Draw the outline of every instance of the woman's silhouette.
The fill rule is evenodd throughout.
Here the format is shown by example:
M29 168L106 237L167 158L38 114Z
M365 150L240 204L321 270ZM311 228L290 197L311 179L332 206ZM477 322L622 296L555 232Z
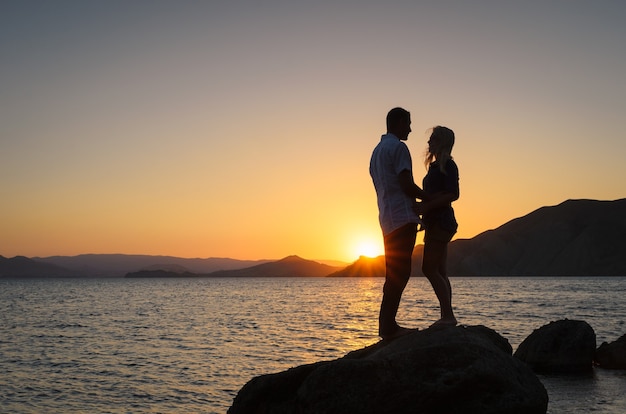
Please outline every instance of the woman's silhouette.
M425 159L428 171L423 181L423 190L427 193L426 201L418 204L418 213L422 215L423 226L425 230L422 271L430 282L440 303L441 317L433 326L445 325L452 326L458 324L452 309L452 289L447 274L447 254L448 244L457 230L457 224L451 203L459 198L459 182L458 167L450 155L455 141L455 135L451 129L441 126L432 128Z

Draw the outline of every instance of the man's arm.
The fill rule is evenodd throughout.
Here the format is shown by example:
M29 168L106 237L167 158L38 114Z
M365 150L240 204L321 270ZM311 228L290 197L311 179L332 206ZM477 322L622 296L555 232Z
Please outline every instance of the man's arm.
M408 170L403 170L399 175L399 182L402 189L406 194L413 198L416 198L424 200L428 198L426 194L420 187L416 185L413 179L411 172Z

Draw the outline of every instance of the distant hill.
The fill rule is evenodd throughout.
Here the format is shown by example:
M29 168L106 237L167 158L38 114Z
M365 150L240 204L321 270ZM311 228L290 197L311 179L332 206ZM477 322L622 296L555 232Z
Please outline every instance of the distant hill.
M449 246L448 269L449 276L626 276L626 198L617 201L569 200L555 206L543 207L494 229L482 233L471 239L454 240ZM111 255L84 255L69 257L27 258L18 256L10 259L0 256L0 278L19 277L122 277L130 273L130 277L301 277L357 277L384 276L384 256L372 259L364 257L347 266L334 266L292 256L276 261L246 261L224 258L188 259L165 256ZM413 276L421 276L423 245L416 245L413 255Z
M340 268L331 266L314 261L304 259L297 256L289 256L278 261L265 263L247 268L235 270L228 270L215 272L202 276L219 277L321 277L326 276L340 269Z
M78 273L53 264L39 262L22 256L18 256L11 258L6 258L0 255L0 278L35 278L43 276L56 278L63 277L79 277Z
M56 256L41 258L32 258L40 262L53 264L76 272L85 277L122 277L128 273L143 270L163 270L180 272L180 270L195 273L208 273L221 270L239 269L269 262L269 260L240 260L225 258L191 258L193 259L166 256L109 254L86 254L75 256Z
M142 270L135 272L131 272L125 275L125 278L181 278L192 277L196 278L200 276L194 273L186 272L181 272L170 270L164 270L158 269L156 270Z
M344 268L328 275L330 277L376 277L385 276L385 256L379 256L375 258L365 257L367 256L361 256L358 260Z
M456 240L450 243L448 255L448 275L453 276L626 276L626 198L614 201L569 200L555 206L541 208L525 216L513 220L495 229L484 232L471 239ZM376 259L361 258L351 265L331 275L338 277L372 276L384 276L384 255ZM421 268L423 245L416 245L413 255L412 276L422 276Z
M541 208L525 216L513 220L496 229L482 233L471 239L454 241L450 246L449 255L449 274L473 276L511 275L518 276L626 276L626 198L617 201L569 200L555 206Z

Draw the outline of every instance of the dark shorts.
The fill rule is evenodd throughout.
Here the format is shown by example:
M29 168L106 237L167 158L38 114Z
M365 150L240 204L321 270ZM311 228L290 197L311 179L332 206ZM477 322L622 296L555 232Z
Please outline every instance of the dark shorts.
M384 237L385 255L389 257L410 257L413 251L415 244L417 232L417 223L409 223L395 230Z
M388 276L408 278L411 272L411 259L415 244L417 232L417 224L411 223L403 226L384 236L385 254L387 273Z
M435 222L433 223L429 223L428 227L425 229L424 242L439 242L448 243L452 238L456 232L456 230L450 230L443 228L439 223Z

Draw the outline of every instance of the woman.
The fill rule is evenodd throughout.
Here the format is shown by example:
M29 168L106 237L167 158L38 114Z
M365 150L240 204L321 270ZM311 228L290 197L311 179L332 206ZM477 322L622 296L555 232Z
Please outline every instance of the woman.
M428 171L423 181L423 190L428 194L427 201L418 204L418 213L422 215L423 225L425 232L422 271L430 282L440 303L441 317L433 326L453 326L458 323L453 312L451 303L452 293L451 285L447 275L447 252L448 244L458 228L451 203L459 198L459 179L457 166L451 156L451 152L455 139L454 133L451 129L441 126L435 126L431 133L426 154L425 161Z

